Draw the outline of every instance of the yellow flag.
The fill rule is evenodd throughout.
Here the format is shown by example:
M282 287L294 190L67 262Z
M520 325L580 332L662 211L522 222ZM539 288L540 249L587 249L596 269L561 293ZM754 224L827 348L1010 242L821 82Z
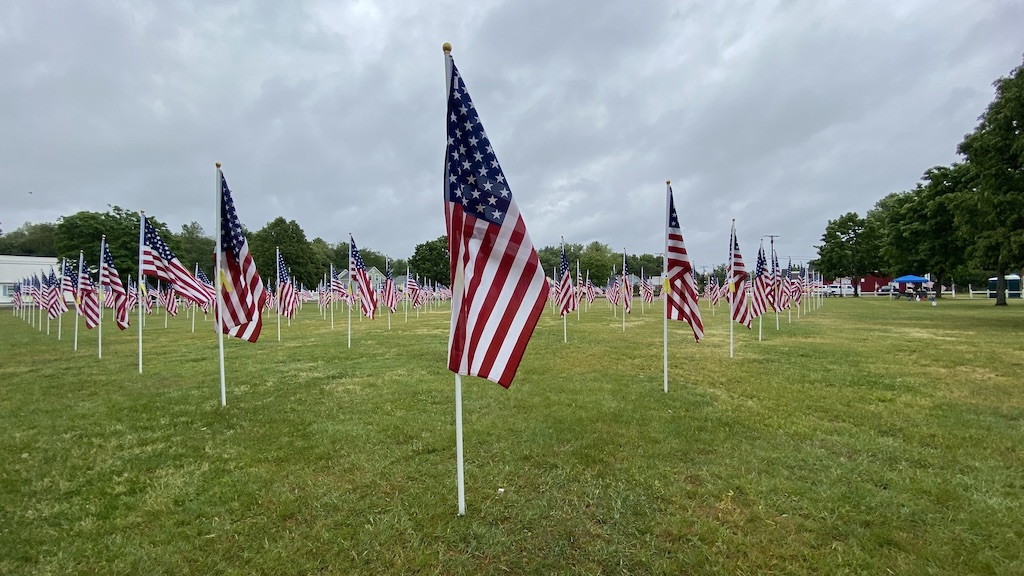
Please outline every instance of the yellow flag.
M221 278L222 285L227 293L231 293L233 290L230 282L228 279L228 277L223 269L220 269L219 271Z

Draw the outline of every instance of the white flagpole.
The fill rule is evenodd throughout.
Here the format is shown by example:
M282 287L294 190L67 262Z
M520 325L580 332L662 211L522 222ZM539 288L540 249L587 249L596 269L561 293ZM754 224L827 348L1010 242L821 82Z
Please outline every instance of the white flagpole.
M78 347L79 320L81 304L80 298L81 288L80 283L78 293L75 294L76 308L75 334L74 343L74 350L77 351ZM82 250L80 250L80 256L78 269L79 281L84 262L84 255Z
M281 342L281 318L282 296L282 292L279 273L280 263L280 254L279 247L275 247L275 260L274 264L275 270L275 281L277 318L277 331L278 341Z
M408 280L411 276L410 275L410 270L407 266L406 285L403 291L404 301L405 323L409 322L408 321L408 313L410 294L408 290Z
M665 307L663 317L663 356L664 378L664 393L668 394L668 302L669 296L666 290L668 283L668 241L671 194L670 180L666 180L666 200L665 223L665 248L663 258L663 270L662 293Z
M330 290L330 309L331 328L333 331L335 326L334 321L335 295L333 288L333 279L334 275L333 262L330 265L330 275L329 282Z
M163 308L165 313L165 328L169 327L168 326L168 319L169 315L167 310L168 300L167 296L163 295L161 288L161 283L159 278L157 284L157 288L158 296L163 300L164 304Z
M733 319L735 300L735 288L733 280L733 264L735 240L735 218L732 221L732 227L729 245L729 266L727 266L727 276L726 281L728 284L729 306L729 312L728 321L730 328L730 358L734 357L734 324Z
M97 292L99 303L99 318L97 326L98 330L98 358L102 359L102 326L104 302L103 286L102 285L103 272L105 265L104 259L105 235L101 235L101 240L99 270L99 276L97 280Z
M777 307L781 297L781 270L777 269L775 264L777 260L774 249L774 236L771 236L772 267L774 272L773 279L773 301L776 303L772 306L775 310L776 324L777 331L780 330L780 315Z
M645 284L644 279L645 278L644 273L644 269L642 266L641 271L641 299L640 297L641 305L641 313L645 315L644 300L645 298L643 292L643 288Z
M215 178L216 202L216 267L215 290L217 294L217 323L219 358L219 366L221 401L222 408L226 406L226 391L223 330L224 326L224 306L222 288L222 247L221 243L222 235L222 216L223 194L221 183L220 163L216 163Z
M577 317L578 323L580 320L581 309L583 304L582 302L583 298L581 296L581 286L574 286L575 298L577 298ZM577 259L577 273L576 278L578 282L581 277L580 272L580 266L579 259Z
M386 305L388 318L388 330L391 331L391 309L389 304ZM389 260L386 256L386 269L390 271ZM394 286L394 282L392 277L392 290L396 292L393 293L397 293L397 287Z
M62 302L64 302L64 295L62 287L63 283L64 269L65 258L61 258L61 267L62 273L61 278L58 284L58 295ZM58 340L61 340L62 332L62 320L63 314L58 315Z
M196 305L194 299L192 302L191 316L192 326L192 333L196 332L195 331L195 327ZM194 275L197 279L199 270L198 266L198 262L195 265L195 271Z
M347 283L349 304L348 309L348 334L347 338L348 344L348 348L351 348L351 326L352 306L355 300L352 291L352 250L351 246L352 242L352 237L350 232L350 238L348 254L348 279Z
M456 373L455 378L456 443L457 463L458 516L464 516L466 511L465 500L464 477L463 442L462 409L462 395L461 376ZM450 54L451 48L450 44L444 43L443 48L445 54L446 72L446 85L445 94L446 102L450 95L452 80L452 62ZM455 281L451 289L456 290Z
M626 251L624 246L623 255L623 269L622 273L623 279L620 289L620 295L622 298L623 305L622 326L622 331L625 332L626 324L626 300L627 296L626 291L628 281L627 280ZM631 297L631 286L630 289L630 293L627 297Z
M145 280L142 276L142 245L145 244L145 210L139 210L138 216L138 285L134 290L138 297L138 373L142 374L142 323L145 322L142 318L142 295L145 284ZM151 294L144 294L147 299Z

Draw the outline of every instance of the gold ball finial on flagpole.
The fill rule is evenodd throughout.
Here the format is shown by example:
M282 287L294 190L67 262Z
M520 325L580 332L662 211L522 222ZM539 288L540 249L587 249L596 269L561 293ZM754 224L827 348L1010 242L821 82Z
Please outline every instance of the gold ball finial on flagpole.
M445 53L450 53L452 49L452 47L450 43L446 42L444 42L442 48Z
M671 180L666 180L666 184L669 185L671 184Z
M221 168L221 164L220 162L216 162L215 165L217 169L219 169Z

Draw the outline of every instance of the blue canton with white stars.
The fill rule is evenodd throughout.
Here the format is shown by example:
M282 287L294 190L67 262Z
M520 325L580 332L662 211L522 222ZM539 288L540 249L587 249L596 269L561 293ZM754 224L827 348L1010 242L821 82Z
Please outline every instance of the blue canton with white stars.
M279 284L286 284L290 282L290 277L286 269L284 260L282 255L278 254L278 272Z
M759 249L756 266L755 273L755 277L761 277L767 274L767 263L763 249L764 248Z
M674 198L670 197L669 225L669 229L679 229L680 226L676 210L674 204Z
M109 248L109 244L104 244L104 250L103 257L104 263L108 269L116 273L116 268L113 261Z
M358 270L367 271L363 261L361 257L358 249L351 235L350 236L350 243L351 247L352 259L356 266L356 269Z
M69 262L65 260L63 270L63 275L70 279L71 283L76 291L78 287L78 276L74 272L71 267Z
M245 241L240 221L239 222L229 187L222 173L220 174L222 198L221 225L221 250L231 253L237 262Z
M144 218L144 238L145 244L155 251L164 262L170 262L175 259L175 255L169 248L159 235L153 225L149 223L148 218Z
M565 253L564 244L561 249L560 270L560 275L564 277L569 271L569 266L568 261Z
M452 61L452 84L448 104L448 142L447 146L448 202L461 204L465 213L499 226L503 224L512 197L495 154L457 68Z

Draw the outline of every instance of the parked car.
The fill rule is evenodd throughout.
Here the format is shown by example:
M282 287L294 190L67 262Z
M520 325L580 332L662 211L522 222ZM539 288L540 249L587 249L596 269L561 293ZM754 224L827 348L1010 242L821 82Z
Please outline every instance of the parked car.
M875 294L879 296L891 296L895 291L893 286L889 285L881 286L876 288Z
M833 296L854 296L854 287L849 284L840 286L838 285L833 285L827 286L828 291L828 295Z

